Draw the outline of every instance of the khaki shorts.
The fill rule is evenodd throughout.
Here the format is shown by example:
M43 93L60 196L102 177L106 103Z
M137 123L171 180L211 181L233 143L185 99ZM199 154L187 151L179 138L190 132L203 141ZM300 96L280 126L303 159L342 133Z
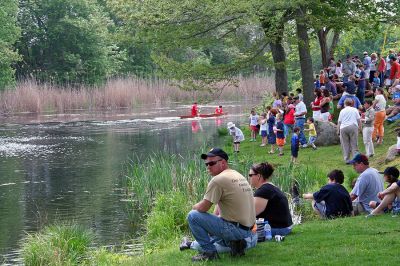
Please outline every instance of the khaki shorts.
M354 202L352 203L353 209L353 213L356 217L356 215L368 214L368 213L365 209L363 205L359 202Z

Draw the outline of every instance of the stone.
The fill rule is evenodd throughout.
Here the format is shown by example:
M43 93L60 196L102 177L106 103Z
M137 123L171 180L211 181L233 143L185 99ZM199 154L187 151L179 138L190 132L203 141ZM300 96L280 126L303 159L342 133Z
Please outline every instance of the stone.
M324 146L335 145L340 144L340 140L338 135L337 134L337 125L331 122L315 121L315 125L317 133L317 138L316 143L315 141L316 146Z
M385 162L390 162L394 160L395 160L396 156L398 156L398 153L397 149L396 144L393 145L388 148L387 156L386 154Z

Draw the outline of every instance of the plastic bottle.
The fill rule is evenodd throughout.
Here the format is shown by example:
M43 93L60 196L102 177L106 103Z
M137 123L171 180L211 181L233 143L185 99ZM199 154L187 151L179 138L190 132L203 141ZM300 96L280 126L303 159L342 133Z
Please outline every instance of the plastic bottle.
M267 241L272 240L272 236L271 227L268 222L269 221L265 221L264 230L265 236L265 240Z

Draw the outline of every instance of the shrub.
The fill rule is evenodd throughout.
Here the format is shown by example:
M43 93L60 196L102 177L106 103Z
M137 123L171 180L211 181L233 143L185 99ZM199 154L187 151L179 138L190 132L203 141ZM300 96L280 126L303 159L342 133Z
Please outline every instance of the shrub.
M153 209L149 214L146 220L146 228L147 230L144 241L146 250L157 248L166 247L170 241L177 238L189 230L186 218L192 204L185 196L183 192L172 191L164 193L159 193L156 197Z
M75 265L82 261L87 255L88 248L93 239L92 233L82 227L75 224L69 225L55 225L47 227L43 231L28 236L23 246L22 253L25 265Z

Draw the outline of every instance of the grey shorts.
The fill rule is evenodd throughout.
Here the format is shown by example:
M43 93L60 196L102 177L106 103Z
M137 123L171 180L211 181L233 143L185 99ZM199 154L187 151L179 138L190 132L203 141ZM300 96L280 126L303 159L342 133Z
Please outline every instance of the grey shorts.
M368 214L369 212L365 210L364 205L363 207L362 203L358 202L354 202L352 203L353 207L353 214L356 215Z
M320 201L322 202L316 202L314 203L314 207L320 214L320 216L326 218L326 205L324 201Z

